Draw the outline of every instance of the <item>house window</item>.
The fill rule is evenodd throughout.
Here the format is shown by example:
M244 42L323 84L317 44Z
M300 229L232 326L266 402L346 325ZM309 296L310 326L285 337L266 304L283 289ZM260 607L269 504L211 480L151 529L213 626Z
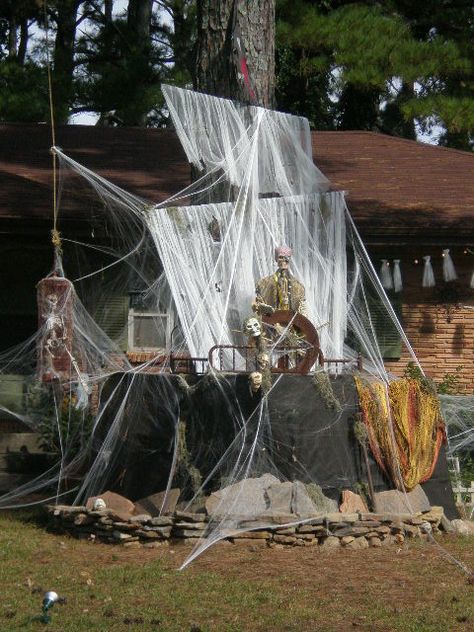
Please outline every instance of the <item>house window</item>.
M372 321L383 360L397 360L401 357L402 349L402 341L398 330L395 324L392 320L381 300L378 296L373 295L369 297L369 305ZM397 293L388 291L387 295L398 319L401 320L401 306L402 308L401 292Z
M360 311L361 324L367 332L374 331L383 360L396 360L400 359L402 351L402 341L398 330L395 324L392 320L378 294L373 291L366 293L364 301L365 308ZM402 298L400 293L389 292L386 293L399 320L401 319ZM356 351L364 353L363 345L356 335L354 331L349 330L346 342L352 348ZM366 307L370 313L370 318L366 311Z
M129 310L128 323L128 349L135 351L153 351L159 349L167 349L170 345L170 322L167 314L155 312L142 311L132 308Z

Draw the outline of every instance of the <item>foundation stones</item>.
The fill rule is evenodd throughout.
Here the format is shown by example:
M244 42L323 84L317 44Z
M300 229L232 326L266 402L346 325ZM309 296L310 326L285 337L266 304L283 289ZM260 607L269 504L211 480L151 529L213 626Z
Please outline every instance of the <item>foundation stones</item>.
M301 481L295 481L292 486L291 507L291 512L300 516L304 515L310 516L315 514L318 510L313 502L306 489L306 487Z
M166 492L160 492L139 500L135 504L135 508L137 512L147 513L154 517L156 516L163 515L173 514L176 508L181 492L181 490L177 488L173 488Z
M230 545L269 546L278 548L292 546L318 546L322 550L375 548L390 545L401 546L407 539L426 538L426 534L449 530L468 535L474 534L473 522L458 520L451 522L445 518L443 507L430 507L424 512L408 513L404 503L402 512L395 512L393 498L400 500L399 492L381 492L392 495L392 501L384 502L380 512L318 512L306 485L298 481L294 483L281 483L271 475L267 474L259 478L248 479L211 495L206 504L207 511L176 511L168 515L153 515L160 499L150 511L143 511L144 504L114 499L111 492L104 493L110 504L99 510L93 510L93 498L88 506L74 507L61 505L48 507L53 530L69 533L78 538L126 546L138 546L154 547L180 540L197 543L215 533ZM219 514L223 508L231 509L228 514ZM134 514L129 513L133 506Z
M289 482L284 482L271 485L265 490L265 495L268 501L270 510L275 513L290 514L293 494L293 483Z
M129 517L135 512L135 504L123 496L114 492L106 491L99 496L91 497L87 500L86 507L89 511L93 509L95 501L100 498L104 501L107 509L114 511L117 515Z
M368 509L364 501L360 495L356 494L349 490L342 490L342 500L341 504L339 508L342 513L352 513L357 512L368 513Z
M405 513L412 514L420 512L429 512L431 508L428 498L419 484L414 489L406 494L397 490L384 491L376 493L374 498L375 506L376 513L384 513L401 514Z
M229 486L211 494L205 504L206 510L209 515L235 515L252 517L260 515L270 508L266 490L276 484L280 484L280 481L274 476L270 474L265 474L258 478L248 478Z

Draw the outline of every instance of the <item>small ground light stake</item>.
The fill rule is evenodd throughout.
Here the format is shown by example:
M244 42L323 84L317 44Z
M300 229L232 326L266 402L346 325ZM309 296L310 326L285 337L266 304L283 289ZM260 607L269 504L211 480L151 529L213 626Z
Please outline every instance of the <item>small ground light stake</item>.
M47 591L44 596L42 606L42 611L43 613L41 618L42 622L48 624L51 620L50 616L49 611L53 606L59 599L59 597L57 593L53 591Z

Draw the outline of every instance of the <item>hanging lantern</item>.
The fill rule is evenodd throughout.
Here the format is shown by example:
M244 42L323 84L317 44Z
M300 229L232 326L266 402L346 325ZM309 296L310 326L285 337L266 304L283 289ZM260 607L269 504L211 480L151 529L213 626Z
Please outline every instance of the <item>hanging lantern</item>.
M46 382L56 379L69 379L71 371L73 320L73 300L74 290L73 285L67 278L56 276L49 276L39 281L37 288L38 314L38 326L41 333L38 352L38 369L41 379Z
M396 293L400 292L403 288L401 273L400 266L400 260L398 259L394 259L393 261L394 265L393 274L393 280L394 290Z
M422 283L422 287L435 287L435 279L433 269L431 262L431 256L423 256L424 264L423 276Z
M453 281L457 279L457 276L452 259L450 255L450 249L444 249L442 254L443 260L443 277L445 282Z
M382 264L380 270L380 277L382 285L384 289L393 289L393 281L391 272L390 265L387 259L381 259Z

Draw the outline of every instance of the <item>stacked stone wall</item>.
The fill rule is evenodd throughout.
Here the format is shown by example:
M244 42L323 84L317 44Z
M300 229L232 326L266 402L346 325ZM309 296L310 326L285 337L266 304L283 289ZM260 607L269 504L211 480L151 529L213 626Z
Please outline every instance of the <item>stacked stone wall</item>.
M451 523L445 518L442 507L433 507L428 512L416 514L334 513L307 519L296 524L297 516L272 516L272 527L262 519L235 521L236 529L222 529L222 538L236 544L247 542L254 545L271 546L318 546L325 550L341 547L360 549L403 543L406 538L426 538L443 530L451 531ZM191 513L179 511L169 516L152 517L146 514L125 518L108 509L100 511L89 511L84 507L55 506L48 508L51 528L54 532L67 533L79 539L94 540L117 545L152 548L178 541L196 542L205 538L213 531L215 526L205 513Z

